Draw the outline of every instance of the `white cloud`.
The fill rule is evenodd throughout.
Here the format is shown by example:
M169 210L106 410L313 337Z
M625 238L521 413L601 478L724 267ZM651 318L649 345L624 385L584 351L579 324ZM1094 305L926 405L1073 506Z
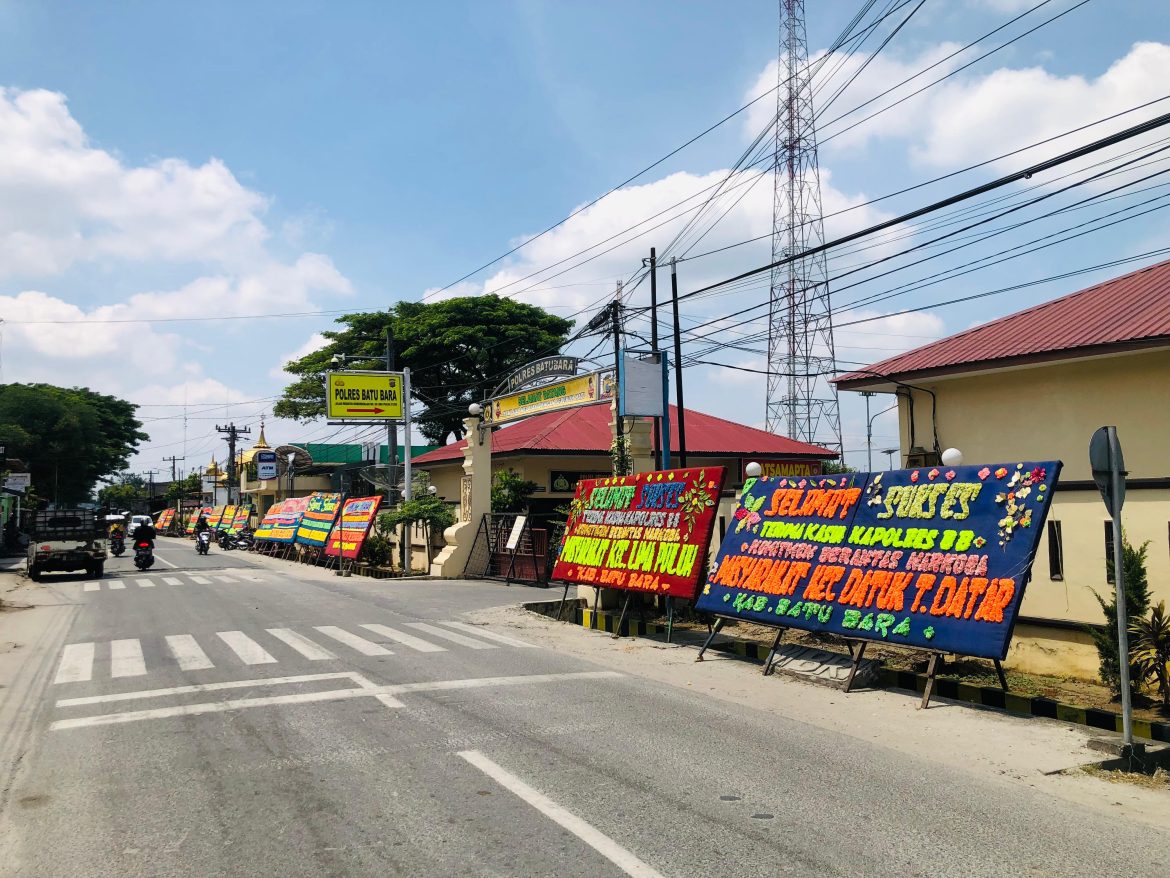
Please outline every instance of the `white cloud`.
M222 162L214 158L198 166L176 158L165 158L144 166L130 167L109 152L92 146L80 124L70 115L64 95L49 91L0 88L0 276L43 276L60 273L75 263L109 259L217 262L233 264L256 255L269 233L261 219L268 200L241 185Z
M292 378L291 374L285 371L285 366L289 363L300 359L326 346L329 342L324 335L318 332L311 335L304 343L294 350L280 357L277 364L269 372L269 376L280 381L287 381Z

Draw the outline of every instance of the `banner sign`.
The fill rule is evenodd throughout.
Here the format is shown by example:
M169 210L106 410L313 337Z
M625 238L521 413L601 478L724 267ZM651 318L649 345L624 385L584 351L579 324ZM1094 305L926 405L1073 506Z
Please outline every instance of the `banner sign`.
M756 458L750 459L759 463L761 467L761 477L794 477L798 478L821 475L823 466L821 460L760 460ZM740 479L747 479L743 469L750 460L740 459Z
M270 528L267 538L270 542L289 543L293 542L304 513L307 509L310 496L285 499Z
M653 472L579 482L566 525L564 544L553 571L553 579L589 585L641 591L692 599L702 572L726 471L721 466Z
M325 551L326 555L345 559L356 560L379 508L381 497L351 498L344 503L341 516L337 524L330 533Z
M341 497L339 493L318 493L310 495L307 506L300 522L295 538L297 543L320 548L325 546L330 532L333 528L340 507Z
M613 396L614 374L612 370L594 372L528 390L499 397L488 402L485 415L489 423L498 424L552 411L604 402Z
M523 386L541 378L576 375L579 363L578 358L570 356L554 356L540 359L527 364L519 369L506 379L502 388L506 392L513 392Z
M273 528L280 516L284 501L279 501L274 503L269 507L255 531L253 536L257 540L269 540Z
M332 372L326 374L326 388L327 416L330 420L345 419L374 420L401 420L403 416L403 372Z
M174 518L175 512L174 508L168 508L161 511L158 516L155 526L157 530L164 531L169 528Z
M805 479L761 478L745 485L741 501L696 604L698 610L769 625L817 631L975 657L1004 659L1061 465L1059 460L982 466L936 467Z
M220 519L217 525L213 525L213 529L222 530L226 530L230 527L235 515L237 509L236 505L227 505L222 510Z
M249 523L252 512L251 506L245 505L240 505L236 507L235 514L230 524L226 529L230 535L235 535Z
M197 507L192 513L185 528L185 534L191 534L193 533L198 520L201 515L206 517L209 522L214 511L213 507L209 506Z
M225 507L223 506L213 507L211 512L208 516L207 523L212 530L216 530L222 517Z

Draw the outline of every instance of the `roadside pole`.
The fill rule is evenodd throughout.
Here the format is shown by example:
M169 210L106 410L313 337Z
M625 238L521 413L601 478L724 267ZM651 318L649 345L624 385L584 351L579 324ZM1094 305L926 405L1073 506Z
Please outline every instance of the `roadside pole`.
M671 266L672 303L674 324L673 330L674 337L676 400L679 442L679 467L687 468L687 456L684 407L681 341L681 328L679 312L679 299L676 266L676 259L671 257ZM668 409L665 418L668 422L669 414Z

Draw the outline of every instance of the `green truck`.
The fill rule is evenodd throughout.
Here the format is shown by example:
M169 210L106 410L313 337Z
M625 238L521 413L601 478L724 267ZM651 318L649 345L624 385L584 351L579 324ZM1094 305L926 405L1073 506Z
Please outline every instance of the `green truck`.
M106 534L102 523L93 509L81 508L61 508L35 511L30 517L27 568L29 577L37 582L45 572L85 570L90 577L100 578L104 573L104 565L107 555Z

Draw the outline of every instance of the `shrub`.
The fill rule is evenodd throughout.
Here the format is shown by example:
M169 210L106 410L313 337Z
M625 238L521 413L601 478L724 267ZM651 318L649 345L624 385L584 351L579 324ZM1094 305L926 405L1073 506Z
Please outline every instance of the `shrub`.
M1117 636L1117 607L1116 590L1109 600L1095 593L1106 619L1105 630L1089 629L1099 655L1101 680L1113 692L1115 700L1121 697L1119 650ZM1138 619L1145 616L1150 604L1146 567L1148 542L1135 549L1123 537L1122 554L1127 619ZM1136 691L1141 675L1140 669L1135 668L1131 643L1130 664L1131 693ZM1113 566L1110 562L1109 567L1110 578L1114 576Z
M1170 617L1167 613L1165 601L1161 602L1150 611L1149 617L1138 617L1129 628L1132 635L1131 650L1133 661L1140 674L1138 681L1153 679L1158 687L1164 710L1170 711Z

